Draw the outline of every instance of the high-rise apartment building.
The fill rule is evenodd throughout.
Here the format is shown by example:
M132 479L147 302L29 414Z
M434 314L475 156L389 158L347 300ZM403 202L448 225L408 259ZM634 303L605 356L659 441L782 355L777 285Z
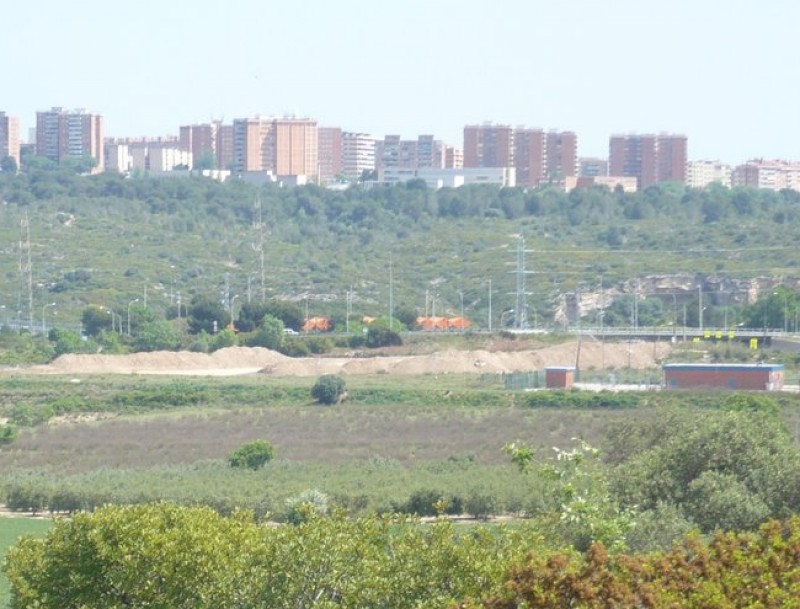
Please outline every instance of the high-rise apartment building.
M687 141L687 137L682 135L662 135L657 138L658 148L657 152L658 156L658 171L657 176L659 182L673 181L682 183L686 183L686 175L688 158Z
M187 125L179 127L179 140L181 149L191 153L194 165L200 164L207 165L206 169L218 168L217 157L217 123L209 124Z
M517 184L521 186L537 186L544 178L547 172L547 153L545 133L540 129L516 128L514 135L514 154Z
M317 176L318 168L318 126L314 119L287 117L283 118L267 117L255 117L256 118L236 119L233 123L233 167L235 171L242 172L254 171L261 172L271 172L276 175L287 176Z
M9 157L13 158L18 169L20 166L20 139L19 122L16 117L9 116L4 112L0 112L0 161Z
M347 178L351 180L360 180L365 171L370 172L376 170L376 144L377 138L368 134L349 132L343 132L342 137L342 174Z
M435 139L433 135L419 135L417 141L417 167L422 168L435 168L440 169L445 167L445 147L441 141Z
M510 167L515 169L517 184L524 186L536 186L548 182L562 182L566 176L576 176L578 163L577 156L577 136L572 132L548 131L519 127L515 129L504 125L465 126L464 131L464 167Z
M224 124L221 122L217 122L216 143L216 168L220 170L231 170L234 160L234 136L232 124Z
M417 142L413 140L402 140L399 135L388 135L382 140L376 140L376 167L378 170L386 168L416 168L417 164Z
M464 126L463 156L465 168L490 167L514 167L514 131L510 126L502 125L485 124Z
M320 182L324 184L330 182L343 173L342 156L342 130L338 127L318 127L318 161L319 171L318 171Z
M261 117L237 119L233 120L233 170L240 173L245 172L269 171L265 157L264 150L266 143L267 132L270 126L268 120Z
M37 112L36 131L36 155L48 158L57 163L61 164L68 158L90 157L96 161L95 171L102 171L104 167L103 117L80 110L69 112L61 108L54 107L50 111Z
M421 168L443 168L445 164L445 148L441 141L435 139L433 135L419 135L416 140L404 140L398 135L386 135L384 139L376 141L376 168L380 170L394 168L416 169Z
M687 158L687 137L682 135L614 135L609 140L609 174L615 176L637 177L639 190L659 182L673 181L685 183Z
M304 176L316 178L318 174L318 126L316 120L305 118L275 118L267 136L267 160L269 168L276 176Z
M577 176L578 164L577 135L573 132L549 131L546 135L546 165L545 180L562 183L565 177Z

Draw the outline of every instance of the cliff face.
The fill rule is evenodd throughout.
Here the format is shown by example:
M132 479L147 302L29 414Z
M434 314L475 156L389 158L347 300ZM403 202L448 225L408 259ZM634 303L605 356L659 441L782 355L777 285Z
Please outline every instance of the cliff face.
M758 277L747 279L741 279L719 276L698 277L689 273L680 274L650 275L644 277L633 279L600 289L599 285L582 288L578 291L560 294L555 309L555 324L573 324L580 318L594 319L598 313L608 307L620 296L636 294L643 298L661 298L666 306L681 306L690 302L696 302L702 293L703 302L716 306L753 304L762 295L781 285L793 290L800 290L800 278L772 277Z

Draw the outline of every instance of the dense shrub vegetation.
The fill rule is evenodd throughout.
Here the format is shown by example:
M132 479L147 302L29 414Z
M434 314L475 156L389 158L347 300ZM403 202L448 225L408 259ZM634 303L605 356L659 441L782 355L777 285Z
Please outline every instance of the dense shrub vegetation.
M400 518L345 519L338 515L323 517L312 510L290 527L262 527L247 512L224 518L209 509L156 505L131 507L106 506L96 512L57 521L42 539L24 538L9 551L4 570L12 585L12 609L140 606L213 608L263 607L354 608L378 606L388 608L464 606L491 609L594 607L628 607L669 608L750 607L781 608L793 606L800 593L800 522L796 517L782 524L773 520L751 533L719 532L707 540L693 534L663 552L652 554L610 554L602 544L593 544L584 554L547 547L535 529L526 526L462 529L443 520L427 526Z

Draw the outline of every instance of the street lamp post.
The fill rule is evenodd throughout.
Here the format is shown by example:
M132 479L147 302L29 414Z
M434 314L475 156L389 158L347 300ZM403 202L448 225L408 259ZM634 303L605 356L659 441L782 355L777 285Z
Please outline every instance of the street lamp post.
M676 336L677 330L676 331L677 325L677 300L676 295L673 291L672 295L673 301L673 337Z
M119 319L119 323L120 327L119 331L120 335L122 331L121 328L121 316L117 315L113 309L109 308L104 309L110 314L111 318L111 332L114 333L117 329L116 320Z
M488 281L488 328L490 335L492 331L492 281L490 278Z
M45 315L45 311L47 307L55 307L57 303L53 302L51 303L47 303L42 306L42 334L45 335L47 334Z
M234 304L235 300L240 296L236 294L231 297L229 305L229 311L230 323L233 328L234 312Z
M127 310L127 335L130 336L131 334L131 306L135 303L139 301L139 298L135 298L128 303Z
M698 305L699 313L698 311L699 329L702 336L703 331L703 302L702 300L703 296L702 289L702 285L698 285L698 293L699 297L698 301Z

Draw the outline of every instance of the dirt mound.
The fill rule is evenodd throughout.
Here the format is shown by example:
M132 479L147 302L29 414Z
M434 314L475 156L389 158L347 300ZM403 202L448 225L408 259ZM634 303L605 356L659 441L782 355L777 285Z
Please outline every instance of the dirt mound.
M576 366L585 369L649 368L658 366L671 349L670 343L602 343L594 341L570 341L557 345L523 351L449 350L423 354L374 357L359 356L291 358L264 348L233 347L222 349L211 354L187 352L161 352L114 355L95 354L87 355L70 354L61 356L48 365L35 367L29 370L44 374L158 374L185 375L233 375L259 372L279 376L318 376L324 374L385 374L408 375L453 373L503 373L541 370L548 366Z

